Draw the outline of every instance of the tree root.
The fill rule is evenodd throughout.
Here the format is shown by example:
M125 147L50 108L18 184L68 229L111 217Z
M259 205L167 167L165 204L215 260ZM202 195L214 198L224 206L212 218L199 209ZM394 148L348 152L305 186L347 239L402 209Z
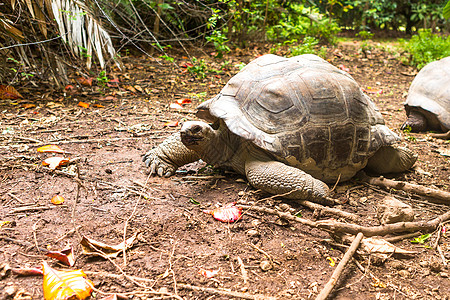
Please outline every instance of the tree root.
M445 191L436 189L429 188L421 185L411 184L406 182L390 180L383 177L370 177L361 171L358 176L361 181L374 185L386 188L390 188L404 191L414 193L419 195L428 197L432 198L438 202L450 205L450 192Z

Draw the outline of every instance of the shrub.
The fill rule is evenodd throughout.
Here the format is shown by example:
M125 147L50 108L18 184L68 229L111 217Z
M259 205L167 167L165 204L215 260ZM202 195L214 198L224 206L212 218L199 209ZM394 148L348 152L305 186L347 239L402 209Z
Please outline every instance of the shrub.
M400 40L402 48L409 53L409 57L404 58L403 61L420 69L430 62L438 60L445 57L450 56L450 36L441 36L433 33L429 30L421 30L408 41Z

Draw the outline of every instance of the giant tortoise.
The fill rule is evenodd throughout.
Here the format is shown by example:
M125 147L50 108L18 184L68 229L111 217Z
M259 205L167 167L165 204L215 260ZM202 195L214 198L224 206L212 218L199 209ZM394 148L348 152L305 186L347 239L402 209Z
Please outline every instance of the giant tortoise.
M405 104L405 108L408 118L402 126L402 129L410 128L412 132L420 132L430 130L444 132L448 132L446 135L448 139L450 135L450 56L440 60L429 63L420 71L414 79L409 89L408 96Z
M251 62L230 80L217 96L199 105L197 116L211 122L190 121L183 124L182 129L145 154L143 160L150 169L150 173L169 177L182 165L201 159L211 165L229 167L246 176L251 185L272 194L283 194L292 199L306 199L322 203L330 191L326 183L348 180L365 167L378 173L403 172L414 164L416 157L410 150L396 146L399 137L386 126L381 115L371 100L365 95L352 77L315 55L308 54L285 59L275 55L264 55Z

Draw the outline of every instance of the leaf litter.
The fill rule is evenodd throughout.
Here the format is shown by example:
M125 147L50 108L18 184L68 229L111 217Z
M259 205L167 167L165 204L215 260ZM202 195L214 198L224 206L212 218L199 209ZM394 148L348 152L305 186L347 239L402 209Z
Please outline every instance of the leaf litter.
M2 135L1 166L3 205L0 215L2 221L0 261L8 261L14 268L40 265L35 242L42 249L50 243L57 249L63 249L68 241L80 249L77 230L92 241L114 241L111 260L92 258L90 254L78 256L76 267L93 270L89 277L101 279L100 289L106 292L126 292L142 289L130 281L118 286L114 277L122 274L120 267L128 275L156 282L155 287L173 296L175 279L177 292L184 297L205 295L207 290L191 290L184 282L197 288L222 289L229 291L245 290L246 295L264 294L280 298L307 297L320 291L330 277L331 261L340 262L344 252L337 247L316 242L328 237L327 233L288 221L279 226L276 217L269 214L242 211L245 218L240 221L223 224L201 212L215 203L237 202L237 208L240 204L275 207L282 202L279 198L261 201L263 196L254 193L240 176L222 170L223 178L194 181L180 181L185 174L196 175L196 168L183 168L171 179L147 178L140 155L178 129L163 124L171 120L195 119L184 108L195 108L201 101L214 96L237 69L201 80L195 79L189 72L181 74L169 64L164 68L146 58L133 57L130 66L133 71L126 76L118 74L120 84L134 89L111 87L102 96L91 94L92 86L78 84L74 75L71 82L77 86L64 96L41 89L36 92L20 92L37 107L26 111L18 105L2 104L2 132L15 132ZM442 264L438 251L420 247L419 253L402 258L414 271L406 281L393 263L400 259L392 255L380 265L368 263L367 255L356 259L376 277L361 278L363 273L348 268L346 282L355 282L351 288L343 288L336 292L339 296L360 299L375 297L395 297L402 293L409 297L442 297L442 291L450 288L445 276L446 268L431 268L421 263L435 259ZM402 95L413 78L399 73L408 69L392 59L386 64L383 58L386 54L376 49L370 62L361 61L353 45L342 45L340 51L344 55L330 57L332 63L350 69L353 77L364 87L379 87L393 92L370 95L384 115L387 124L401 135L406 135L398 130L404 119ZM443 162L444 156L432 150L448 148L440 140L421 140L422 134L407 134L415 139L405 139L405 143L419 154L418 166L433 177L413 171L397 175L397 179L429 184L447 190L450 172ZM335 197L349 202L341 208L361 216L360 224L378 226L374 207L384 196L380 190L339 182ZM59 173L48 172L41 166L32 139L47 144L67 145L73 154L82 158L70 173L63 168ZM445 207L407 198L419 220L427 220L446 211ZM5 276L4 283L21 285L36 298L43 298L43 292L35 288L41 284L31 277ZM287 211L302 211L302 219L330 218L289 201ZM209 271L221 270L207 286L204 276L199 276L199 266L216 266ZM256 56L243 50L240 57L229 56L230 66L247 63ZM20 205L8 192L32 204L24 214L6 214ZM64 195L68 206L45 206L54 194ZM407 251L417 251L417 245L406 239L391 244ZM266 272L259 267L261 263L267 261L266 253L279 263ZM128 128L140 124L148 129L137 132L113 130L119 125ZM78 102L102 104L105 109L95 110L77 106ZM449 252L448 238L441 233L439 245L444 254ZM30 150L20 153L8 145L28 146ZM243 273L241 267L248 272L248 286L242 287ZM11 253L27 253L20 261L12 259ZM138 233L131 248L123 242ZM108 251L94 245L88 253ZM151 66L148 70L133 67L132 63ZM205 171L207 176L219 171L206 166ZM267 53L269 47L259 46L259 54ZM171 109L169 104L177 104L184 109ZM192 99L192 104L178 102L183 99ZM433 245L437 235L433 234L429 244ZM255 243L264 254L250 245ZM49 102L62 105L48 107ZM365 196L365 203L358 201Z

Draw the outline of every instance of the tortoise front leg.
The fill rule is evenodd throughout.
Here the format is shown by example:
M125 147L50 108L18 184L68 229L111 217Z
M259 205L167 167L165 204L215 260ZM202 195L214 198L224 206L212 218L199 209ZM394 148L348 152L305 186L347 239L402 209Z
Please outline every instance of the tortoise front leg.
M272 194L287 194L282 196L289 199L308 200L323 204L327 204L330 202L326 199L329 193L329 188L325 183L315 178L301 170L277 161L263 161L251 160L246 162L245 167L246 176L250 184L254 187Z
M147 167L150 167L150 175L155 174L167 177L172 175L175 173L176 169L183 165L199 160L199 156L194 151L190 150L181 142L180 133L176 132L165 140L158 146L150 150L142 157Z

